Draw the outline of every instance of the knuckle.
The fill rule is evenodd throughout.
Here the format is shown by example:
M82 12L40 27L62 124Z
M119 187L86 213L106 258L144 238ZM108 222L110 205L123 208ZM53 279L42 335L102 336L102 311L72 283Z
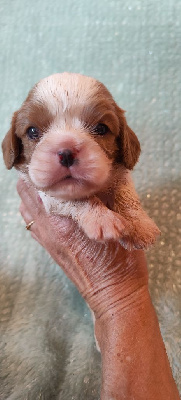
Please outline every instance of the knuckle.
M20 178L17 182L16 189L17 187L18 194L21 189L22 184L22 180Z
M25 193L27 194L27 192L30 188L30 186L27 181L26 181L21 178L19 178L19 179L16 186L17 190L18 193L21 198L24 192Z
M17 190L18 193L21 198L21 194L24 188L24 181L21 179L19 179L16 186Z

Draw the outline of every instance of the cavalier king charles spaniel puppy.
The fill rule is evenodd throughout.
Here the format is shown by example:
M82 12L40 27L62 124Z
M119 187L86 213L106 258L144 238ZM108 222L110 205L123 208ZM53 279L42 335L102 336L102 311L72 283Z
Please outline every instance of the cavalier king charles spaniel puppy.
M155 242L159 230L143 209L135 190L130 173L138 160L140 152L140 144L135 134L128 125L123 110L118 107L110 93L102 83L90 77L72 73L58 73L41 80L33 88L19 110L13 115L10 129L4 139L2 146L5 164L8 169L15 167L38 191L47 212L66 216L75 220L87 236L91 239L101 241L114 240L119 241L127 250L145 248Z

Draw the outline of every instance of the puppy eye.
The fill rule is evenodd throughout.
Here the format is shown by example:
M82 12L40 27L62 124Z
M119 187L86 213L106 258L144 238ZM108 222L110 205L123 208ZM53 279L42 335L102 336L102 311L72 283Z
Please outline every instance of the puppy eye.
M108 133L109 129L107 125L100 123L96 125L93 130L95 133L102 136Z
M31 126L27 129L27 130L26 132L29 139L34 140L38 138L39 138L40 134L39 130L35 127Z

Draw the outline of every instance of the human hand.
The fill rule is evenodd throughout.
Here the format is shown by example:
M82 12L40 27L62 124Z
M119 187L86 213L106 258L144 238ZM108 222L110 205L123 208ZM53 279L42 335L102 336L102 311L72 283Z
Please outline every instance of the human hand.
M120 308L123 299L130 293L138 289L147 285L147 272L144 254L142 251L137 251L129 252L122 248L117 242L97 243L96 241L88 239L73 220L55 215L48 215L45 210L41 200L38 194L31 185L26 183L22 180L18 180L17 189L22 201L20 207L20 211L27 225L32 219L34 222L31 227L31 235L36 240L47 250L52 257L63 269L69 278L73 281L96 315L99 316L111 310L118 310L120 303Z
M139 400L178 400L179 396L171 372L162 339L160 333L158 323L148 292L148 281L145 257L143 251L137 250L130 252L125 250L119 243L111 241L104 244L88 239L73 220L63 217L47 214L41 200L33 187L19 179L17 189L22 201L20 211L27 225L32 219L34 222L31 227L31 236L44 247L74 283L95 314L95 331L102 355L102 381L101 400L120 400L124 398Z

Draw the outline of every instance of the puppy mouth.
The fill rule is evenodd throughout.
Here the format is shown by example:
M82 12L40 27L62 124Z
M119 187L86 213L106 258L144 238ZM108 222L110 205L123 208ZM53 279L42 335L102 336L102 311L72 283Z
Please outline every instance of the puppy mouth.
M73 176L73 174L69 173L68 174L55 180L50 186L44 189L55 192L53 191L57 192L55 191L60 187L65 188L72 185L76 185L81 183L81 179L79 179Z
M68 184L66 185L73 183L73 182L76 183L78 182L78 178L77 180L73 175L69 174L63 177L57 182L54 184Z
M61 181L68 180L74 177L71 176L73 175L68 175L64 177L64 179L63 177Z

